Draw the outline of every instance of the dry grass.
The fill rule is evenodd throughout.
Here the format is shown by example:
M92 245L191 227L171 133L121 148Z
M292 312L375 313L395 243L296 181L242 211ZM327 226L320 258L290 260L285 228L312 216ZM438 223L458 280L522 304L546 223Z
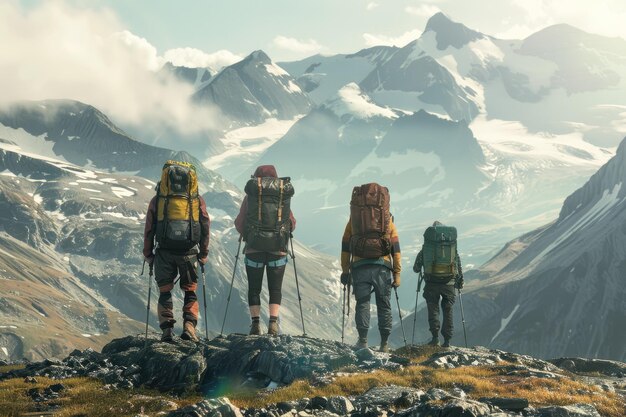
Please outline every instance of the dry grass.
M251 395L246 393L230 396L234 403L241 407L261 407L270 403L294 400L305 397L341 395L358 395L373 387L389 385L409 386L426 390L433 387L444 389L450 389L456 387L463 389L474 399L497 396L528 398L532 406L565 405L580 403L594 404L603 417L623 417L626 404L615 394L605 393L598 388L568 379L557 380L540 378L528 378L504 375L504 367L468 367L446 370L414 365L396 372L378 371L366 374L357 374L337 377L331 384L319 387L313 387L306 381L297 381L292 385L274 391L265 396Z
M104 390L102 382L87 378L72 378L61 381L68 389L62 393L60 398L50 402L61 405L61 409L53 415L60 417L87 416L91 417L126 416L132 417L144 410L147 413L154 413L168 409L167 401L174 401L179 407L195 403L201 400L200 396L196 395L180 398L168 397L156 391L142 389L134 390ZM44 389L60 381L37 377L37 383L27 383L20 379L13 379L0 382L0 415L10 417L16 417L28 412L36 411L36 403L27 395L27 391L32 388Z

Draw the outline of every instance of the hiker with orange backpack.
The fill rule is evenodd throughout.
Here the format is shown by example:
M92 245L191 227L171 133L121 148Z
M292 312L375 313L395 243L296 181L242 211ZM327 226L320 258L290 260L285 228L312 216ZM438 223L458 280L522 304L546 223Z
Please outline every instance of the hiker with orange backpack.
M198 262L203 266L207 263L208 255L210 221L205 202L198 192L198 183L195 167L187 162L167 161L163 167L161 179L156 187L156 196L150 201L145 222L143 255L151 270L154 268L155 278L159 288L158 311L159 325L162 330L162 341L171 342L174 336L173 328L175 323L171 290L173 290L175 277L180 276L180 287L184 292L183 321L183 331L180 337L185 340L198 341L195 330L198 320L198 303L196 293L198 278L197 270Z
M288 245L291 233L295 229L296 221L290 208L290 200L294 193L294 189L288 177L279 178L274 165L264 165L258 167L245 187L246 194L235 222L235 227L246 243L244 260L248 281L248 300L251 322L250 335L262 335L260 320L261 304L260 294L262 289L264 271L266 271L269 291L269 320L267 334L274 336L279 334L279 315L282 296L282 284L288 257Z
M345 228L342 240L341 267L342 265L341 283L345 286L353 285L353 291L356 301L355 320L359 338L354 348L361 349L367 347L370 318L370 300L374 291L377 308L379 330L381 338L380 351L388 352L388 339L392 328L391 289L400 287L401 255L398 233L389 210L389 190L375 182L354 187L350 204L350 218Z

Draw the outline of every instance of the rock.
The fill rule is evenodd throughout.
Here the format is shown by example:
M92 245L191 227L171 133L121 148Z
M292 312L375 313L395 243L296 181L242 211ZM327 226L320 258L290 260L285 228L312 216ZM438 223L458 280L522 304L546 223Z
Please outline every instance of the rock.
M352 402L348 398L341 396L335 396L327 398L326 410L332 413L340 415L346 415L351 413L354 409Z
M539 417L600 417L600 415L593 405L585 404L575 404L577 405L544 407L536 410L536 416Z
M479 399L480 402L486 403L497 407L501 409L510 411L519 412L529 407L529 403L528 399L522 398L495 397L494 397L484 397Z
M597 359L575 358L560 358L558 359L552 359L548 361L560 368L565 369L573 373L588 374L598 373L606 376L617 377L626 374L626 363L616 361Z
M453 398L443 404L437 403L432 403L428 402L419 404L409 409L396 413L397 417L420 417L424 416L451 417L493 417L498 410L486 404L470 400L465 400ZM501 415L507 416L507 413L497 413Z
M194 405L188 406L172 412L167 415L169 417L243 417L239 409L232 404L227 398L222 397L216 399L204 400Z
M8 366L9 364L8 362L4 360L0 360L0 366Z
M612 384L606 383L602 384L601 385L602 390L606 392L610 392L614 393L615 392L615 388Z
M421 398L425 395L424 391L414 388L391 385L391 386L376 387L372 388L365 393L354 398L353 402L354 406L358 408L375 406L382 406L387 407L394 404L402 397L404 402L409 402L413 404L420 401Z
M59 383L52 385L48 388L52 391L57 393L60 392L64 391L68 388L66 386L60 383Z
M28 376L24 378L24 382L27 383L33 383L33 384L38 382L39 381L35 378L30 376Z
M282 413L288 413L292 411L293 410L297 410L299 404L295 401L289 401L287 402L280 402L276 404L276 408Z
M462 389L458 388L453 388L450 392L451 395L458 398L463 399L464 399L468 396L467 395Z
M446 391L441 389L436 388L432 388L427 391L427 399L432 401L433 400L441 400L446 399L452 397L452 395Z
M316 409L319 410L326 409L328 403L328 399L325 397L318 396L316 397L311 398L310 404L310 408L314 410Z
M557 372L558 368L554 365L548 362L533 358L529 356L511 353L498 350L481 347L468 348L452 347L452 348L438 352L432 355L421 364L438 368L454 368L462 366L492 366L499 362L507 362L542 371Z

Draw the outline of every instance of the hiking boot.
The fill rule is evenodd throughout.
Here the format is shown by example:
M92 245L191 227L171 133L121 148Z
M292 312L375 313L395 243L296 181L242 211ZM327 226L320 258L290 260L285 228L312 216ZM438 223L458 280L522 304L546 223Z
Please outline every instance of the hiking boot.
M383 343L382 341L379 350L379 351L384 353L388 353L390 349L389 350L388 342L384 341Z
M184 324L184 329L182 334L181 335L181 339L196 342L200 341L199 340L197 336L196 336L194 324L190 321L185 321Z
M429 343L428 344L428 345L433 346L439 346L439 338L437 336L433 336L433 337Z
M173 328L169 327L171 328L166 328L162 330L162 334L161 339L162 342L171 342L173 341L174 333Z
M278 336L279 334L279 326L277 320L270 320L268 325L268 329L267 334L271 336Z
M260 321L258 320L253 320L251 325L249 335L260 335L262 334L261 330Z
M354 348L358 350L367 348L368 347L367 343L367 339L359 338L357 342L354 346Z
M450 340L448 339L444 339L444 344L443 342L442 347L447 348L451 347L450 346Z

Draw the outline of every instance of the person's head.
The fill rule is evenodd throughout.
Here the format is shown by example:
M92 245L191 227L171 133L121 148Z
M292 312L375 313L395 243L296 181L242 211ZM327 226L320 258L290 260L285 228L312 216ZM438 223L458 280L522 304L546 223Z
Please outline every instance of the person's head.
M434 227L443 225L442 224L442 223L438 221L434 221L433 226Z
M277 172L275 167L272 165L262 165L257 167L252 177L269 177L278 178Z

